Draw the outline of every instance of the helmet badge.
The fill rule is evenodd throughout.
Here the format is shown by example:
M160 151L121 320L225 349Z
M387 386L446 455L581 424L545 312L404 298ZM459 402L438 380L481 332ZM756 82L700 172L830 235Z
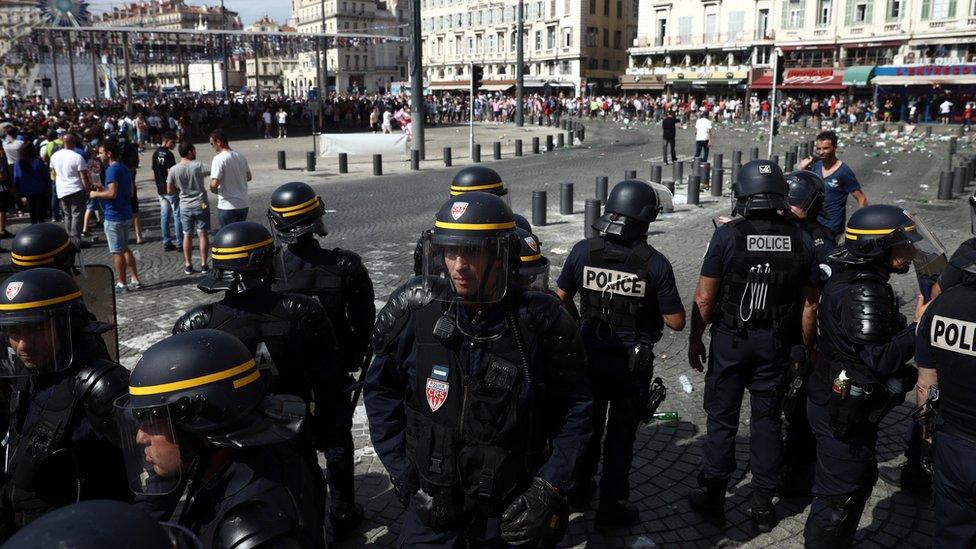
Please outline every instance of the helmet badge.
M759 169L759 173L762 174L771 174L772 170L770 165L763 164L758 167Z
M6 287L5 292L6 297L8 300L12 300L18 295L22 288L24 283L19 281L17 282L12 282Z
M538 252L538 245L536 241L533 237L529 236L524 238L525 241L532 250L534 252Z
M451 209L451 213L452 217L455 221L461 218L465 212L468 206L468 202L457 202L452 205Z

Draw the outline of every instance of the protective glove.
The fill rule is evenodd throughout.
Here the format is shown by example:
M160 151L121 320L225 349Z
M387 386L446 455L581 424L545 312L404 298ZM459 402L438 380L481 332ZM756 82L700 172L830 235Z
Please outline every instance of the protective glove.
M502 515L500 529L502 539L509 544L518 546L531 544L541 547L553 547L562 539L568 523L569 507L566 501L552 485L542 478L535 477L529 489L515 499Z
M422 489L418 489L410 498L410 504L416 513L422 524L426 525L436 533L440 533L454 529L458 526L458 508L447 493L444 498L429 494Z
M391 477L391 481L394 492L398 500L405 509L407 508L413 495L418 492L420 488L418 475L412 465L410 466L405 474L401 478L395 479Z

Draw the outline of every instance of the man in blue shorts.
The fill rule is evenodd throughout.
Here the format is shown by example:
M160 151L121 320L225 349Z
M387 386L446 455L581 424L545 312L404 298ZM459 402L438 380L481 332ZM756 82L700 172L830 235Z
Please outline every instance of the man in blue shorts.
M100 161L107 166L103 184L88 193L91 199L101 199L104 216L104 229L109 250L112 255L117 279L116 292L141 289L134 256L128 246L129 234L133 216L131 205L131 199L133 192L132 172L119 161L120 155L120 144L115 141L105 141L99 145L98 154ZM125 278L127 267L131 274L130 283L126 285Z
M800 161L798 168L811 171L823 178L825 186L825 196L823 212L818 218L818 222L830 229L836 234L843 234L846 223L846 208L848 194L857 200L859 209L868 206L868 200L862 190L860 184L851 168L839 159L836 154L838 137L834 131L823 131L817 135L815 142L816 157L808 157Z

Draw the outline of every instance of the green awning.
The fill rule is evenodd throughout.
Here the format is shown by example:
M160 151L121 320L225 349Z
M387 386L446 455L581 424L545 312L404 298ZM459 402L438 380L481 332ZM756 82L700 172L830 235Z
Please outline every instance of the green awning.
M852 86L856 87L861 86L868 86L870 81L874 76L875 66L853 66L846 69L843 76L842 84L845 86Z

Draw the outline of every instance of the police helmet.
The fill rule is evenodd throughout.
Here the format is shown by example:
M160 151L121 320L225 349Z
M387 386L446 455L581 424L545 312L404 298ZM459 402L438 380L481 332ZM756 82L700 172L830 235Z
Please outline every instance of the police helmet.
M71 273L74 266L78 250L63 227L53 223L38 223L22 228L12 240L10 256L14 270L19 271L37 267L50 267Z
M548 289L548 285L550 266L549 260L544 256L540 243L536 237L528 231L518 227L514 231L520 247L519 254L519 263L517 278L519 285L526 289L543 290Z
M424 234L424 274L433 296L437 299L470 303L488 303L500 300L506 293L508 272L518 267L518 245L514 238L515 219L508 205L499 196L479 191L474 191L451 197L436 214L433 230ZM451 284L434 284L437 278Z
M875 204L859 209L852 214L845 229L845 243L829 255L831 260L844 264L861 264L877 262L886 267L887 256L889 251L898 246L907 245L914 247L924 239L919 223L905 211L895 205Z
M205 446L232 447L260 446L289 440L296 435L304 419L305 407L301 399L291 396L266 397L266 387L256 363L245 345L232 335L218 330L205 329L175 334L153 345L146 350L130 374L129 393L116 402L117 418L132 491L143 494L166 494L179 485L187 450L201 452Z
M450 191L451 196L457 196L464 193L478 191L490 193L497 196L505 196L508 192L500 175L494 169L479 165L472 165L464 168L457 172L452 181Z
M971 229L972 234L976 237L976 190L973 195L969 197L968 202L970 207Z
M632 179L622 181L613 187L606 202L604 214L593 223L592 227L601 233L617 235L629 240L640 238L647 232L648 225L655 220L661 209L659 198L653 187L644 181Z
M964 281L968 283L976 282L976 250L971 250L964 252L955 254L951 259L949 264L958 269L964 273Z
M822 213L825 195L823 178L813 172L805 170L800 170L785 174L785 178L789 188L788 201L790 205L802 210L808 218L816 217Z
M272 280L274 276L273 261L276 251L273 238L269 230L256 222L240 221L226 225L218 231L214 237L211 250L212 268L211 272L197 287L207 293L226 291L238 293L253 287L259 283Z
M781 168L776 164L767 160L753 160L742 166L738 172L733 194L735 201L733 214L749 215L751 213L788 210L789 206L787 199L789 188Z
M300 236L313 233L323 237L327 234L322 217L324 213L324 205L322 200L309 185L303 182L289 182L278 187L272 194L268 217L272 227L278 239L286 243L294 243Z
M0 284L0 335L8 348L0 356L0 377L19 377L65 370L72 364L72 340L75 333L88 322L84 319L87 314L79 287L71 276L61 270L39 267L13 274Z
M51 548L100 549L111 547L130 549L187 549L201 547L199 538L181 526L158 523L145 512L130 504L112 500L90 500L76 503L53 510L27 525L12 536L3 547L10 549L47 549Z
M517 213L512 213L515 220L516 227L526 231L534 234L534 232L530 222L523 216Z

